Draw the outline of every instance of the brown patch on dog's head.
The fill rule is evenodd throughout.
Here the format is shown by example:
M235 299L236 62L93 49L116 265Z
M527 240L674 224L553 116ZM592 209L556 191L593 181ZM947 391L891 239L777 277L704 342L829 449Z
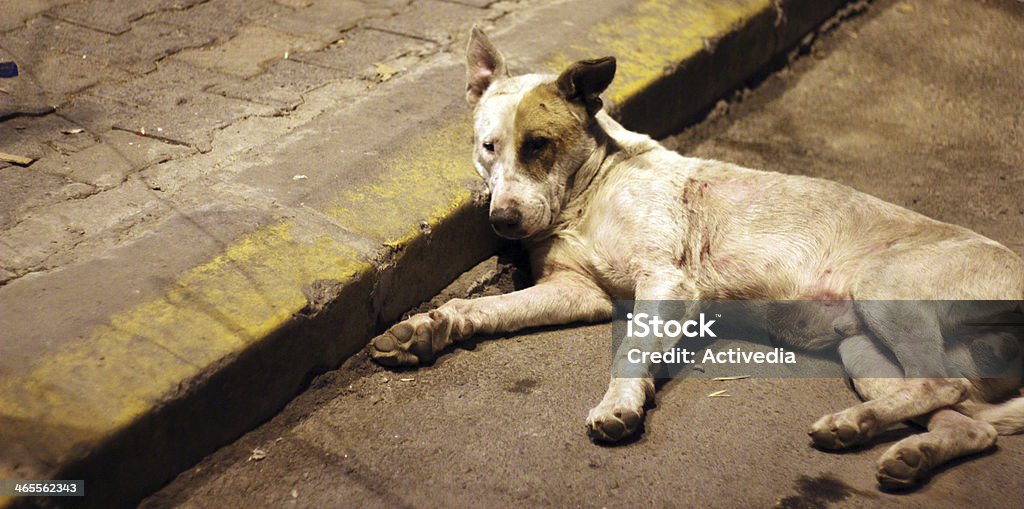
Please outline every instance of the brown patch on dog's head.
M574 112L572 105L559 95L557 88L553 83L536 87L525 95L517 108L515 120L514 144L520 168L533 179L541 180L553 166L559 154L564 152L565 147L574 145L582 134L583 129L579 112Z
M612 56L599 59L576 62L567 69L552 83L538 86L524 95L516 110L514 140L518 160L525 173L539 180L552 168L560 154L566 153L568 148L576 145L589 125L590 119L602 108L602 102L598 95L607 88L614 76L615 60Z

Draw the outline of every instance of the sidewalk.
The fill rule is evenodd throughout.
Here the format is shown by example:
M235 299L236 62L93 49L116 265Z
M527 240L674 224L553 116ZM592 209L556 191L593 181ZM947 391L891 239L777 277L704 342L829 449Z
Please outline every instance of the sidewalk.
M0 22L0 60L17 60L23 75L0 82L0 151L34 159L28 166L0 164L0 444L0 479L85 479L92 507L134 501L214 448L256 425L283 405L316 373L337 365L377 331L495 250L469 158L470 129L464 100L463 37L475 22L489 30L516 70L556 70L576 59L614 53L621 67L609 97L625 124L660 136L675 131L833 12L840 2L744 0L716 1L372 1L111 0L76 2L20 2Z

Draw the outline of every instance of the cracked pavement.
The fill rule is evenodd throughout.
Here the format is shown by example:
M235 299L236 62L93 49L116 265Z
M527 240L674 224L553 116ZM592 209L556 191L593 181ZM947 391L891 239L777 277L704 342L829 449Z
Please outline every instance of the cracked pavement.
M204 195L188 185L198 180L217 182L239 158L259 153L261 146L303 126L321 113L356 101L414 68L425 58L447 49L475 23L489 23L537 1L323 0L121 0L91 1L42 0L14 2L0 23L0 60L16 60L22 76L0 82L0 151L34 159L26 167L0 162L0 278L0 287L29 273L49 271L88 258L142 234L184 203L204 201Z

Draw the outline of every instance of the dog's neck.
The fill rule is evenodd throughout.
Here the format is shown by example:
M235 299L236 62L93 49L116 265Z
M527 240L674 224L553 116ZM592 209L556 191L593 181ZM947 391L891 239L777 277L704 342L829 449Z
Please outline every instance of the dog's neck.
M569 180L567 184L566 198L556 219L548 229L532 237L530 241L542 241L572 226L577 218L581 217L591 198L612 168L631 158L661 146L647 136L627 130L603 110L598 112L589 129L595 143L595 147Z
M610 137L600 122L596 121L591 126L590 131L595 143L595 147L568 181L567 186L566 198L561 209L566 210L570 208L574 202L578 202L585 193L589 190L596 179L603 174L609 155L616 152L620 149Z

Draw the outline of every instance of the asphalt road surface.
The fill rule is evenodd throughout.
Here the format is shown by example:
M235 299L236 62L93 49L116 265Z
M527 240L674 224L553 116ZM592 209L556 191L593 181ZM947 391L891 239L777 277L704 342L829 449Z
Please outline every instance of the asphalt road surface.
M322 375L275 418L200 462L142 504L146 507L350 507L516 506L790 508L863 507L1024 507L1024 437L1000 437L997 450L939 470L921 489L903 494L882 493L876 488L874 462L890 444L917 429L895 429L862 449L837 455L812 449L806 431L817 417L858 403L843 379L672 380L662 387L639 440L606 448L590 441L583 429L587 412L603 395L610 363L610 324L535 330L455 348L430 367L400 372L381 369L360 353L336 371ZM723 159L762 169L829 178L945 221L968 226L1024 254L1024 48L1024 4L1014 1L924 0L911 2L881 1L824 34L799 57L752 88L723 103L702 123L665 143L688 155ZM480 291L492 293L512 289L517 270L502 261L503 277ZM440 296L440 300L465 290L465 285ZM725 388L731 397L707 397Z

